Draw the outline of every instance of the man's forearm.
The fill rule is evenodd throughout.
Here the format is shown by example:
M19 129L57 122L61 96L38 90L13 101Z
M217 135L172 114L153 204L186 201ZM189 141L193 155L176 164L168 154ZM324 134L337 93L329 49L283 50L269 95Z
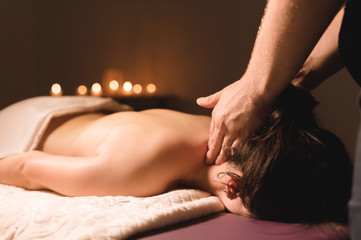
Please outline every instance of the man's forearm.
M301 67L331 21L342 6L342 0L269 0L266 9L247 70L243 78L247 80L254 90L255 94L262 95L263 100L268 101L273 101L284 88L289 84Z
M338 47L338 42L339 34L343 18L344 12L344 8L342 8L333 20L317 44L296 76L292 83L296 86L311 90L318 86L321 83L329 77L341 69L344 65L341 59Z

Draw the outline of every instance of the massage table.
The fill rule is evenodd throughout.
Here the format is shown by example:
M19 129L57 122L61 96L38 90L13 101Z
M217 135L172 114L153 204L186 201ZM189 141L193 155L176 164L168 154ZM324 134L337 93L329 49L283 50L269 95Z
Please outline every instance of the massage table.
M199 239L216 240L222 239L233 240L239 239L246 240L345 240L349 239L349 231L348 227L344 225L325 226L311 226L300 224L291 224L274 222L258 220L240 216L225 212L221 212L193 220L164 227L159 229L138 234L128 239L131 240L139 239L146 240L185 240Z

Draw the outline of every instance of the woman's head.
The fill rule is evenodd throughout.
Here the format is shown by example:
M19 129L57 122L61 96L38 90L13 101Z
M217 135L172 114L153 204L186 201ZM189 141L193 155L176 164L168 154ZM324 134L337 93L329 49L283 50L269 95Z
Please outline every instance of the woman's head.
M244 140L227 159L228 163L242 170L242 177L234 177L231 172L226 173L238 184L240 197L244 206L249 212L252 217L268 220L287 222L319 223L328 221L347 222L347 202L350 196L352 168L351 162L341 141L332 133L319 127L313 115L313 108L318 104L309 93L293 86L289 86L278 98L272 111L266 120L263 128Z

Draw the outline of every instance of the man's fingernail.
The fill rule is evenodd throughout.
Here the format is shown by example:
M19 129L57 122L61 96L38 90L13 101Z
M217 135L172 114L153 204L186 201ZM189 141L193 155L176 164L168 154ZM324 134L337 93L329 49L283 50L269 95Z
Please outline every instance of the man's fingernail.
M204 159L205 164L210 165L214 164L213 163L213 161L211 161L206 155Z
M218 157L215 162L216 165L219 165L225 162L223 158L219 157Z

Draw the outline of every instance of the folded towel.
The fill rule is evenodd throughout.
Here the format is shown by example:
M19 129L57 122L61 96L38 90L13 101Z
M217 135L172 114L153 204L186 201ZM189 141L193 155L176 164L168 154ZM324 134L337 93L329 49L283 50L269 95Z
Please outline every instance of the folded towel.
M0 158L27 151L34 150L38 145L52 118L71 114L91 112L102 111L119 112L117 111L132 110L128 105L121 104L109 98L103 98L87 96L67 96L59 97L41 96L21 101L7 107L0 111Z

